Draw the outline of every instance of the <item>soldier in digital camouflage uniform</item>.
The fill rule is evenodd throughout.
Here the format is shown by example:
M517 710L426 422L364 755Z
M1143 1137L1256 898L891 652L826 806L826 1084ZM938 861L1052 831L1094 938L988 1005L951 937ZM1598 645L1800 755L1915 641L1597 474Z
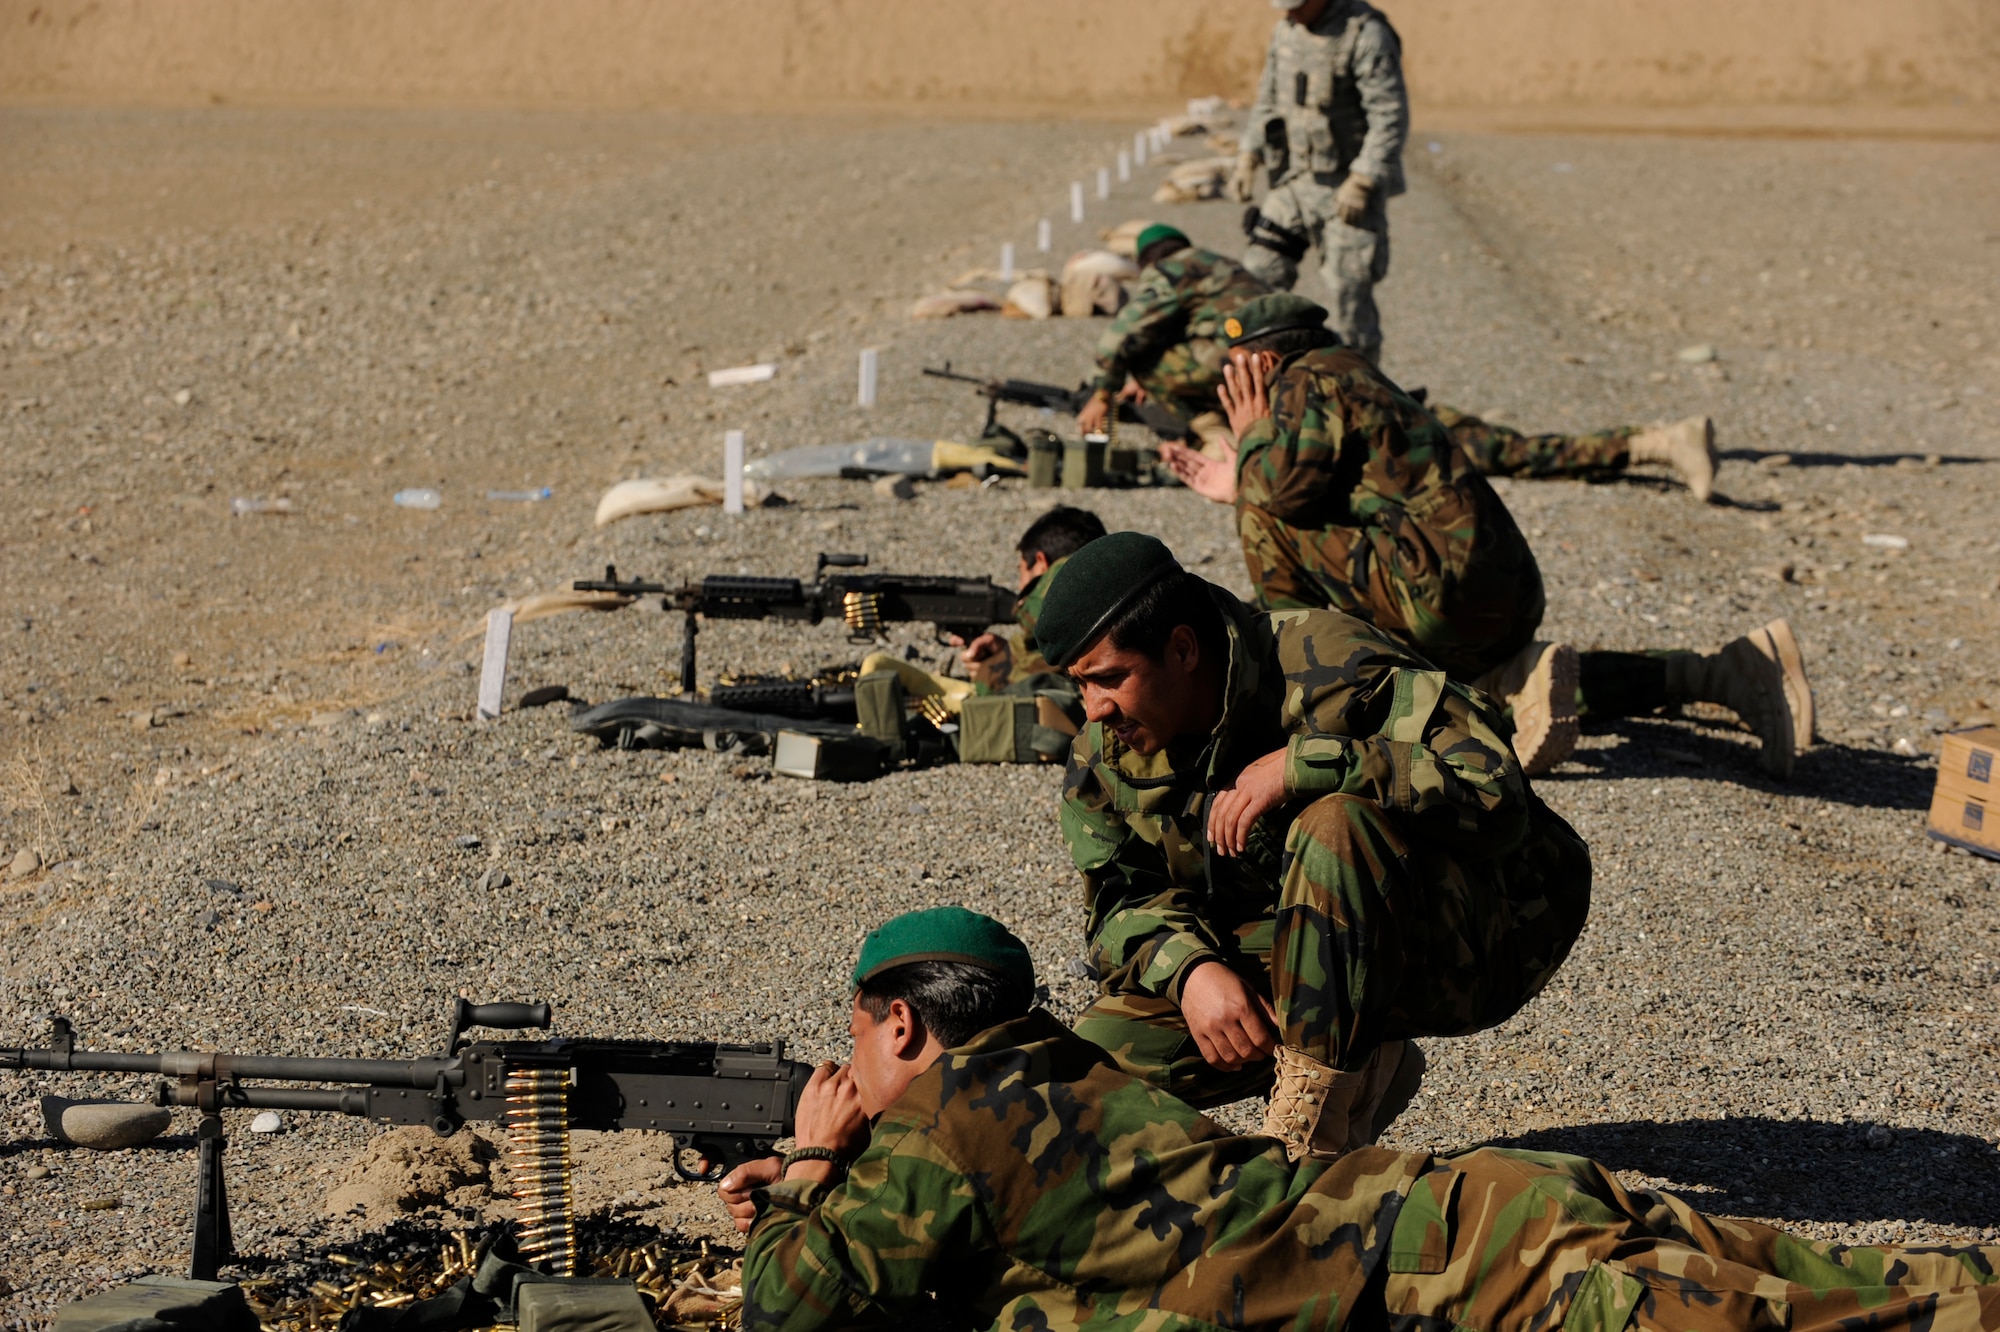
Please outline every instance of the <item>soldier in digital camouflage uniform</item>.
M1410 1037L1468 1034L1502 1021L1537 994L1567 954L1587 915L1591 866L1583 842L1529 790L1491 702L1354 618L1331 610L1262 614L1183 570L1156 538L1126 531L1098 540L1072 556L1046 597L1039 629L1044 655L1080 686L1088 722L1071 749L1061 827L1086 886L1090 954L1103 995L1076 1027L1132 1071L1201 1106L1271 1090L1267 1127L1299 1155L1368 1143L1414 1093L1423 1062Z
M1379 359L1383 334L1373 289L1387 275L1390 257L1386 202L1405 190L1401 157L1410 119L1398 37L1385 16L1362 0L1308 0L1301 5L1272 0L1286 15L1274 28L1231 187L1238 200L1250 202L1256 165L1266 166L1271 188L1245 221L1250 240L1243 264L1273 288L1292 289L1305 254L1316 247L1342 339L1372 360Z
M1184 418L1205 449L1216 451L1229 442L1219 397L1228 350L1221 325L1236 309L1272 289L1233 260L1196 247L1177 229L1154 223L1138 233L1136 255L1143 269L1132 297L1098 341L1092 394L1078 414L1078 429L1087 434L1105 430L1115 397L1142 395L1167 406ZM1579 436L1548 434L1531 436L1440 404L1430 409L1479 472L1489 475L1600 480L1620 474L1635 463L1673 466L1699 500L1711 499L1715 466L1712 422L1702 416L1659 427L1626 427Z
M1260 607L1331 607L1353 614L1421 653L1457 681L1472 683L1505 700L1512 711L1513 743L1531 775L1547 770L1573 749L1581 716L1607 719L1697 700L1729 707L1759 735L1765 771L1786 777L1813 734L1813 701L1796 640L1782 618L1732 642L1716 654L1590 652L1536 639L1546 602L1533 553L1496 492L1448 438L1437 417L1324 327L1325 310L1299 296L1277 293L1243 305L1224 325L1232 346L1222 396L1239 449L1216 459L1173 450L1167 460L1198 493L1235 506L1245 558Z
M2000 1328L1999 1248L1848 1247L1801 1240L1767 1226L1704 1216L1671 1194L1625 1191L1605 1169L1579 1157L1485 1149L1448 1156L1361 1147L1333 1161L1291 1162L1272 1138L1231 1134L1181 1101L1129 1075L1033 1004L1033 967L1025 946L999 923L955 907L897 917L869 935L854 971L853 1063L819 1070L801 1098L794 1151L737 1168L719 1189L745 1243L743 1326L796 1332L930 1323L1010 1329L1200 1332L1218 1327L1294 1332L1588 1329L1672 1332L1960 1332Z

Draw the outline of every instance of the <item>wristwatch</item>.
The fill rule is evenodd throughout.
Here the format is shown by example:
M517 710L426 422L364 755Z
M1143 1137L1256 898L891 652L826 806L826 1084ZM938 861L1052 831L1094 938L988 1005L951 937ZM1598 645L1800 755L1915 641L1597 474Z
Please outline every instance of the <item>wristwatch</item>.
M799 1161L820 1160L830 1162L839 1174L845 1174L848 1163L839 1152L829 1147L818 1146L797 1148L783 1154L781 1160L780 1181L786 1177L791 1166Z

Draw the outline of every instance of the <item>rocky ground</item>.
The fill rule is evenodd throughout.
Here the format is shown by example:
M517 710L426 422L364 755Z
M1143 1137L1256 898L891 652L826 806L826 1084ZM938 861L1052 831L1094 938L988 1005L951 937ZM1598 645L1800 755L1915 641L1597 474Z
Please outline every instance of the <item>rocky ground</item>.
M1029 939L1058 1011L1078 1008L1079 896L1055 829L1053 770L940 768L849 788L771 779L765 762L701 753L616 753L570 736L560 707L472 721L480 617L499 601L594 573L808 572L817 550L867 550L878 567L1009 576L1011 540L1053 497L1015 482L896 501L832 480L785 487L792 504L731 520L710 509L592 529L595 497L619 478L716 468L722 430L745 428L753 452L874 435L965 436L978 428L977 400L916 373L927 362L1074 383L1098 323L905 319L907 303L1014 242L1031 263L1035 218L1054 216L1058 258L1102 224L1157 215L1233 252L1235 207L1149 205L1150 170L1072 227L1065 189L1130 133L1117 125L215 110L189 113L7 112L0 116L0 430L7 518L0 532L0 862L22 866L0 881L0 1042L38 1044L62 1011L91 1046L407 1056L439 1045L451 997L550 999L562 1033L786 1039L808 1057L841 1053L845 970L864 927L902 908L959 901L1004 917ZM1385 299L1391 373L1459 407L1557 429L1713 413L1728 460L1713 508L1665 482L1504 484L1543 561L1553 630L1589 647L1711 646L1781 613L1797 627L1819 695L1822 743L1787 784L1760 775L1745 737L1718 718L1648 718L1607 725L1538 790L1590 840L1598 869L1592 925L1546 995L1495 1032L1430 1046L1430 1079L1389 1141L1416 1149L1492 1141L1588 1152L1727 1211L1842 1239L2000 1237L1995 998L2000 998L2000 869L1922 836L1939 732L2000 713L1992 474L2000 455L2000 149L1979 143L1419 136ZM132 1272L180 1267L194 1184L191 1116L152 1147L101 1155L57 1148L40 1128L39 1094L144 1094L143 1079L8 1074L0 1091L0 1326L36 1326L59 1303ZM233 1123L229 1174L239 1245L256 1268L383 1224L401 1157L362 1121L295 1115L272 1137ZM665 688L678 658L674 621L639 608L521 626L511 692L556 682L591 700ZM707 1192L665 1184L665 1144L635 1136L585 1146L585 1208L721 1235ZM1092 493L1108 523L1156 531L1218 582L1245 588L1226 513L1181 490ZM810 666L850 652L838 632L732 622L703 634L704 672ZM446 1222L493 1214L500 1175L465 1145L425 1166L428 1205ZM713 391L703 372L759 359L779 365L770 384ZM852 407L857 347L881 349L881 405ZM289 499L291 513L231 518L231 499ZM435 513L390 504L405 486L442 490ZM545 504L487 502L486 491L546 486Z

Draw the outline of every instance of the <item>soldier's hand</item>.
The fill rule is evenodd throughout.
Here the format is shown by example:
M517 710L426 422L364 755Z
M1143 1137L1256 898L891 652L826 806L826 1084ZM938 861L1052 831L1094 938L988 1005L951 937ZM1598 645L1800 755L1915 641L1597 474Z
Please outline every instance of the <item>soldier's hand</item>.
M1233 360L1224 366L1224 383L1219 387L1218 396L1228 418L1233 435L1239 443L1254 424L1270 415L1269 396L1264 374L1253 361L1242 365Z
M765 1188L778 1181L783 1159L776 1155L740 1165L722 1178L717 1187L718 1194L736 1229L741 1233L748 1233L755 1219L757 1208L752 1196L754 1190Z
M1210 456L1177 441L1167 441L1159 447L1162 460L1182 483L1203 497L1223 504L1233 504L1236 497L1236 452L1233 446L1219 452L1220 456Z
M1076 420L1080 432L1087 435L1103 432L1110 413L1110 396L1100 391L1093 394L1077 413Z
M1268 999L1257 993L1234 971L1217 961L1199 964L1188 975L1182 987L1181 1011L1206 1063L1230 1072L1270 1056L1278 1043L1275 1014Z
M992 689L1002 688L1011 677L1012 665L1011 648L1005 640L989 632L978 635L961 652L960 659L973 683Z
M1376 184L1371 178L1358 174L1349 174L1335 193L1335 209L1340 220L1350 226L1358 225L1367 211Z
M1285 800L1284 770L1287 751L1280 749L1258 759L1244 768L1230 785L1214 795L1208 814L1207 831L1209 843L1219 855L1234 856L1244 853L1251 829L1258 820Z
M1227 183L1227 187L1231 197L1238 202L1248 203L1252 201L1255 191L1255 172L1261 161L1261 154L1255 150L1246 150L1238 155Z
M801 1147L825 1147L850 1160L866 1148L870 1135L870 1125L849 1067L823 1063L815 1071L801 1094L794 1121L796 1146Z
M1119 402L1139 404L1144 404L1149 401L1149 395L1143 386L1133 378L1128 378L1116 397Z

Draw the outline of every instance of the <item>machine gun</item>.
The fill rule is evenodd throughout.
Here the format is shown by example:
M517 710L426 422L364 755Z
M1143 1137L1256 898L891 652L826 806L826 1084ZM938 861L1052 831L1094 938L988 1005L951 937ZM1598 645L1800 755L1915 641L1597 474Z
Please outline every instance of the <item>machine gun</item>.
M997 432L996 415L998 405L1004 402L1075 414L1090 398L1093 390L1085 383L1071 390L1058 385L1018 379L988 379L954 372L949 362L941 368L924 367L923 375L974 385L988 401L983 431L989 435ZM1116 402L1116 420L1145 426L1162 439L1183 440L1191 435L1188 423L1180 415L1158 403Z
M471 1121L493 1121L506 1131L508 1159L518 1183L520 1243L523 1254L571 1276L575 1255L570 1134L574 1130L651 1130L673 1135L675 1172L690 1180L711 1179L737 1164L769 1155L776 1140L791 1133L796 1107L813 1066L785 1058L783 1041L743 1044L563 1038L538 1041L467 1041L464 1034L473 1026L510 1030L550 1027L552 1011L546 1003L473 1004L458 999L443 1054L413 1059L300 1058L203 1052L121 1053L78 1050L70 1021L57 1016L49 1049L0 1048L0 1069L82 1070L161 1074L155 1104L198 1108L199 1170L190 1275L209 1281L233 1249L223 1177L223 1110L236 1108L334 1112L400 1125L425 1125L445 1137ZM681 1159L690 1150L711 1164L707 1175L691 1173ZM268 1083L338 1084L331 1087L272 1086Z
M987 580L938 575L827 573L828 569L860 569L869 565L866 554L819 554L813 583L790 578L738 575L713 575L676 585L637 580L621 581L614 566L608 566L602 580L576 580L576 591L610 592L629 597L660 595L663 610L680 612L684 618L680 679L682 691L692 696L696 688L697 615L717 619L790 619L816 624L829 617L841 618L853 643L872 643L885 623L929 622L940 632L971 636L1011 619L1018 595Z

